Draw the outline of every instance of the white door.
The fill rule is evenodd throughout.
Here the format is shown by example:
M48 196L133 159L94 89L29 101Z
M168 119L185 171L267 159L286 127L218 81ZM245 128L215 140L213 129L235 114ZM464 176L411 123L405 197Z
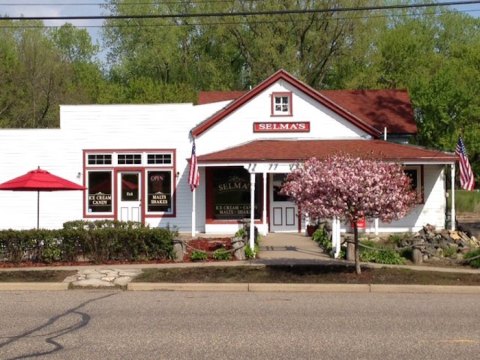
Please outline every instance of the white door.
M280 191L286 176L286 174L271 174L270 199L270 232L298 232L298 209L294 202L290 201L287 196L280 194Z
M142 221L141 214L141 176L140 172L127 172L118 172L118 220L123 221L133 221L140 222Z

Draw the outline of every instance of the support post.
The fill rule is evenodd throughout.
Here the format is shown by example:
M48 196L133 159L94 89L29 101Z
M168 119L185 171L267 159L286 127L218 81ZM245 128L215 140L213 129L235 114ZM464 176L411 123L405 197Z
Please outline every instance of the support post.
M263 235L266 235L268 231L267 220L267 173L263 171L263 205L262 220L263 226L265 230L265 234Z
M40 203L40 191L37 191L37 229L39 229L39 225Z
M251 201L250 222L250 235L249 244L251 249L253 250L254 248L255 226L254 221L254 215L255 195L255 173L250 173L250 189Z
M332 247L334 250L334 258L336 258L335 253L336 255L337 249L337 219L335 216L332 220Z
M341 239L340 224L340 220L339 218L335 218L335 226L336 230L335 234L336 238L336 245L335 249L334 258L338 258L340 254L341 246Z
M192 223L191 234L192 238L194 238L196 234L196 189L194 188L192 192Z
M374 220L374 234L377 235L378 235L379 225L379 220L380 219L376 218Z
M456 226L455 221L456 217L455 208L455 164L454 162L451 166L451 230L454 231Z

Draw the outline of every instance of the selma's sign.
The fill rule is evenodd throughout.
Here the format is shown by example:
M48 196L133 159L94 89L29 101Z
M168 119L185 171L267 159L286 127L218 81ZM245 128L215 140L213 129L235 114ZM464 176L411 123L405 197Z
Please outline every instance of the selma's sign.
M255 122L253 125L253 131L256 132L310 132L310 122Z

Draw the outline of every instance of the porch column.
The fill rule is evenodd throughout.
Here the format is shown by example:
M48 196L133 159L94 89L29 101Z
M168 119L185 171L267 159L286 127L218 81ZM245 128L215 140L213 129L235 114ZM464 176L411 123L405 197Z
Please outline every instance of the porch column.
M336 241L334 257L335 258L337 259L339 257L341 248L340 224L340 220L339 218L335 218L335 224L336 232L335 230Z
M455 221L456 217L455 210L455 164L454 162L451 166L451 230L455 232Z
M263 204L262 221L265 231L265 235L264 233L265 236L268 232L267 227L268 229L267 222L267 173L265 172L263 172Z
M250 173L250 187L251 203L250 224L250 235L249 244L251 249L253 250L254 248L255 227L254 222L254 215L255 195L255 173Z
M335 216L332 220L332 249L334 249L336 253L337 244L336 242L337 240L337 228L336 223L337 219Z

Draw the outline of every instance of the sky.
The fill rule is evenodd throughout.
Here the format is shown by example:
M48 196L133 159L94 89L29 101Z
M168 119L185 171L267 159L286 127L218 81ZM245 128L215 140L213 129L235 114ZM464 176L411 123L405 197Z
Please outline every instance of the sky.
M0 17L6 16L64 16L83 15L92 16L106 14L106 10L101 7L101 4L106 2L106 0L0 0ZM90 34L94 43L100 45L102 20L76 20L70 22L75 26L86 28ZM473 16L480 17L480 4L470 4L472 5L457 6L457 10L467 12ZM66 21L60 21L44 21L45 25L50 26L61 26ZM440 0L437 2L447 2L452 0ZM424 2L434 2L428 0ZM384 3L389 4L388 0Z

